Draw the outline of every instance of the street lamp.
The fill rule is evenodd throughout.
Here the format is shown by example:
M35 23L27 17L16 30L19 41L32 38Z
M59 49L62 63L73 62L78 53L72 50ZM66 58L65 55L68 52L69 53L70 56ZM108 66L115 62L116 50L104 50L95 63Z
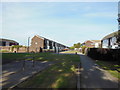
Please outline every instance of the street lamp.
M28 54L29 52L29 45L30 37L28 37Z

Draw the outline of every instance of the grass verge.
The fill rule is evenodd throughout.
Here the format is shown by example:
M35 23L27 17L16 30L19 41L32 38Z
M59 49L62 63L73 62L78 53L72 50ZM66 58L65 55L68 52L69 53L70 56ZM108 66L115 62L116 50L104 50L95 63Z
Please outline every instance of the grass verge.
M73 54L77 53L75 52L80 53L79 51L72 50L70 51L60 52L63 53L69 53Z
M76 85L77 81L76 76L74 72L76 71L76 68L80 62L80 58L79 55L65 55L55 54L49 53L45 53L41 55L41 58L48 61L57 61L57 63L53 65L41 72L24 82L18 85L17 87L22 88L76 88Z
M120 71L120 65L116 64L115 62L103 61L96 61L96 63L102 67L102 68L106 70L113 76L119 79L120 79L120 73L117 71Z
M50 53L46 52L48 53L2 53L2 64L6 64L12 62L13 61L26 60L34 60L32 59L39 60L47 60L49 59L45 56L49 56L47 57L51 58L49 57Z

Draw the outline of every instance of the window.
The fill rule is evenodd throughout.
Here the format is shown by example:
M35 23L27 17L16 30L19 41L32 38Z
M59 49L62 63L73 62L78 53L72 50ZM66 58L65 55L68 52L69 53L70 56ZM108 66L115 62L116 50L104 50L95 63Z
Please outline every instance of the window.
M34 43L37 45L37 42Z
M103 47L104 48L108 48L108 43L109 43L108 39L107 39L103 40L102 48Z
M112 37L111 44L114 45L115 45L117 40L116 41L116 37Z
M90 45L95 45L95 43L91 43Z
M2 42L2 46L6 46L6 42Z

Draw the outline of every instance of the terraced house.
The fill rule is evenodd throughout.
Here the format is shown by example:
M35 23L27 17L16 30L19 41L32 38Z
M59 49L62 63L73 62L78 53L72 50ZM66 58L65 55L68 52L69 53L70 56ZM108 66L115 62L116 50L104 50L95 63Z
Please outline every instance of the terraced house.
M118 48L116 34L117 36L118 31L114 32L105 36L101 41L102 45L102 48L110 48L114 49Z
M53 51L58 52L64 50L65 48L69 48L68 47L64 45L51 40L40 36L39 35L35 35L32 39L31 42L30 51L38 52L47 51Z
M1 38L0 41L0 50L5 50L10 51L12 46L15 45L19 45L19 43L13 40L7 39L5 39Z
M0 41L0 46L10 46L15 45L19 45L19 43L13 40L7 39L5 39L1 38Z

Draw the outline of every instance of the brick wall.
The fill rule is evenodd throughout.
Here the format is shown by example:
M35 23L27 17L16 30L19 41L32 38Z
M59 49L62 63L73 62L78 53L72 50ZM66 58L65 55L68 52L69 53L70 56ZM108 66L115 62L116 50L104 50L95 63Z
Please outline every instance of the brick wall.
M11 46L0 46L0 50L6 50L11 51Z
M30 49L30 53L32 51L36 52L40 52L40 48L42 48L43 50L44 46L44 39L40 38L41 37L34 36L32 39Z
M0 50L6 50L10 52L21 52L27 52L27 47L22 47L18 49L20 50L17 51L16 47L15 49L14 47L13 51L12 50L12 46L0 46Z
M27 47L22 47L18 49L18 52L16 48L13 49L13 52L15 52L15 51L19 53L26 52L27 52Z

